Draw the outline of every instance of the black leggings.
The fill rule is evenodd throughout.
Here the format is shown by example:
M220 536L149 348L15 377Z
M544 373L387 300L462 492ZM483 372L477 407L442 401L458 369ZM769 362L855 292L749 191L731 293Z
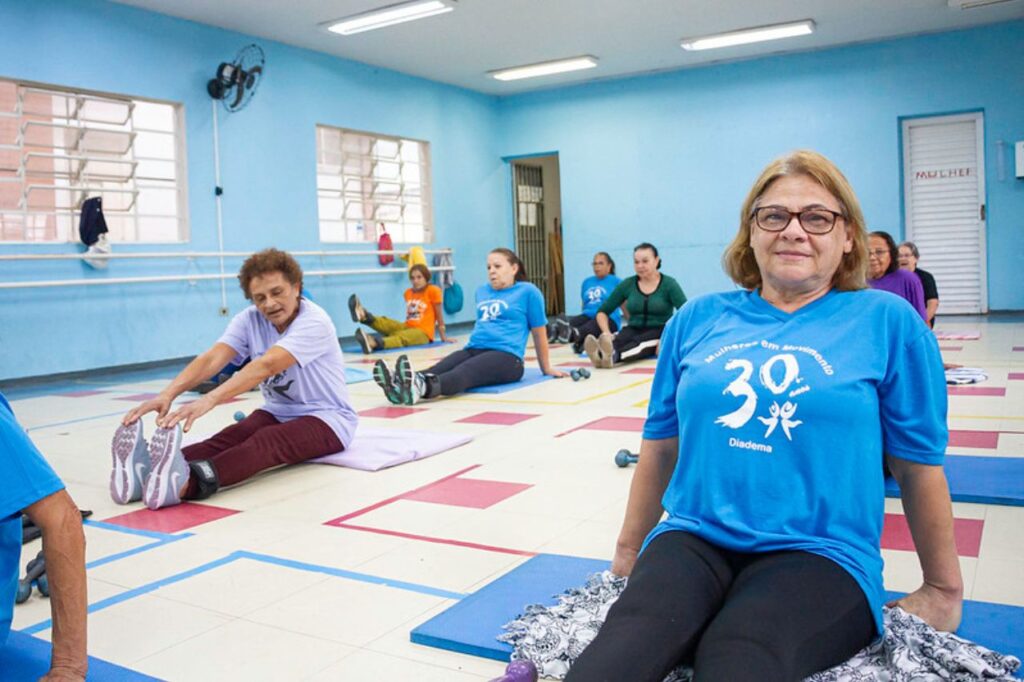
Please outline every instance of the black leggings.
M577 329L578 335L573 344L573 349L575 353L579 354L583 352L583 347L586 336L591 335L597 337L602 333L597 323L596 318L592 318L585 315L580 315L568 318L568 321L571 326ZM618 330L618 326L615 321L609 317L608 323L610 329L613 333Z
M475 387L515 382L522 378L524 371L523 359L515 355L502 351L475 348L456 351L422 373L435 375L440 381L440 394L446 396L455 395Z
M846 661L873 640L876 633L871 608L856 581L839 565L824 557L800 551L747 554L723 550L687 533L675 531L659 534L639 557L625 590L611 609L596 638L574 664L564 682L661 682L672 669L685 662L695 668L695 682L793 682Z
M625 326L613 339L613 345L616 362L629 362L652 357L656 355L659 340L663 330L664 326L642 327Z

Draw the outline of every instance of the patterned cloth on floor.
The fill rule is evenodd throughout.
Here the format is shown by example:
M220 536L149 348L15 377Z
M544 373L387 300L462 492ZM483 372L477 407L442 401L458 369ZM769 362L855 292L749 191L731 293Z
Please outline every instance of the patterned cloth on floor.
M1021 662L1013 656L1003 655L949 633L940 632L899 608L886 608L884 612L885 636L843 664L807 678L804 682L911 682L995 680L1012 682ZM558 603L552 606L530 605L520 617L504 626L506 633L499 636L499 640L514 645L513 660L527 659L533 662L542 676L563 680L572 663L596 635L610 607L625 587L626 580L605 571L590 576L585 586L571 589L558 597ZM681 666L671 673L663 682L691 682L692 671Z

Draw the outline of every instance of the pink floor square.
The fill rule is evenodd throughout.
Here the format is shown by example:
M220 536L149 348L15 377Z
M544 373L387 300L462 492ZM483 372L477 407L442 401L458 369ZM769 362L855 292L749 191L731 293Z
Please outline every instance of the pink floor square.
M592 421L559 434L555 437L560 437L579 430L623 431L630 432L642 432L645 418L639 417L624 417L612 416L610 417L605 417Z
M1018 372L1012 372L1008 374L1008 380L1024 380L1024 373Z
M984 524L984 520L978 519L966 519L954 518L954 537L958 555L964 557L978 557ZM881 542L882 549L911 551L915 548L905 515L886 513Z
M1012 350L1015 352L1024 352L1024 346L1014 346Z
M383 406L360 411L358 416L389 419L394 419L410 415L419 412L427 411L423 408L400 407L394 406Z
M963 350L963 346L940 346L940 350L943 351L961 351Z
M626 370L621 372L621 374L649 375L653 375L657 369L654 367L639 367Z
M514 425L539 416L535 414L500 412L488 411L490 412L484 412L457 420L456 423L467 423L501 425Z
M140 393L127 396L122 396L115 399L119 400L135 402L140 402L153 399L158 396L158 393Z
M949 447L965 447L989 449L994 449L998 447L999 432L994 431L949 430Z
M103 520L107 523L130 528L168 533L174 533L239 513L239 511L210 505L184 502L182 504L153 511L145 508Z
M82 390L78 391L55 394L61 397L79 398L84 397L88 397L108 393L108 391L102 390Z
M1002 397L1006 395L1006 389L1002 387L963 386L948 386L948 394L958 396L981 396Z
M587 360L579 360L575 361L571 361L559 363L557 366L560 367L591 367L592 363Z
M480 479L454 477L400 496L404 499L430 503L481 509L486 509L533 486L529 484L513 483Z

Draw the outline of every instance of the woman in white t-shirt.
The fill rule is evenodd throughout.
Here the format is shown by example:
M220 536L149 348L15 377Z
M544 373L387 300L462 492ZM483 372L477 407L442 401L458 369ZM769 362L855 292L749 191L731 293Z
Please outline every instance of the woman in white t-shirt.
M216 344L192 361L159 395L128 411L112 442L113 468L109 487L114 501L123 504L143 498L150 510L177 504L183 499L206 499L221 487L237 484L266 469L299 462L344 450L351 442L358 421L345 384L343 357L332 321L322 308L302 297L302 270L292 256L274 248L251 255L243 264L239 274L240 285L251 305L236 315ZM181 447L181 430L189 431L195 421L217 406L259 385L266 404L243 420L194 445ZM215 373L230 361L240 365L247 357L251 361L221 385L200 398L172 410L174 399ZM158 428L146 447L140 417L156 411Z

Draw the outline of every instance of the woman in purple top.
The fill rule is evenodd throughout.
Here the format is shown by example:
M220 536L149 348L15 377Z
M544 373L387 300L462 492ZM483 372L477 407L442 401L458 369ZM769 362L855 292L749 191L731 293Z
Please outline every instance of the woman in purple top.
M324 310L302 296L302 270L291 254L275 249L267 249L247 258L239 273L240 286L252 304L236 315L216 343L186 366L162 392L127 413L112 442L113 467L110 483L111 498L122 504L143 498L150 510L177 504L183 499L205 499L222 487L239 483L264 470L342 451L350 445L358 421L345 384L344 363L333 322ZM258 386L266 403L247 417L202 442L182 447L181 435L212 408ZM198 399L173 408L174 399L203 381L230 361L240 366L246 358L251 361L227 380ZM158 427L147 445L142 434L141 416L156 411Z
M927 315L922 284L920 278L910 272L899 268L898 249L891 235L883 231L874 231L869 234L869 262L868 283L870 287L896 294L909 302L923 319L927 321Z

